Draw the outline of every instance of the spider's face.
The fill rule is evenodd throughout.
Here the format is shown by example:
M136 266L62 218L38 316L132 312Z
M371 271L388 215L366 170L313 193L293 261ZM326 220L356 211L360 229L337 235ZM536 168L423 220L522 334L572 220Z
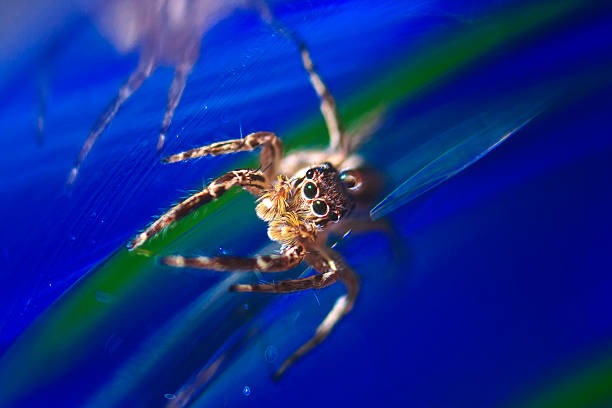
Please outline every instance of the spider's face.
M297 203L298 207L298 214L303 221L313 223L317 226L324 227L329 222L337 222L349 213L352 209L354 205L353 201L349 193L347 185L342 179L342 175L329 163L324 164L308 169L304 177L298 178L293 181L294 195L294 199Z

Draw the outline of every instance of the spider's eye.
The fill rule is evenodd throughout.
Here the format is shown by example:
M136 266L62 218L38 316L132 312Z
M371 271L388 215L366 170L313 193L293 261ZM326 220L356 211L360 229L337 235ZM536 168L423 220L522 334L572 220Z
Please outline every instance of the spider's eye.
M334 213L330 213L328 217L330 221L335 222L339 221L340 217L337 213L333 212Z
M308 182L304 185L303 189L303 193L306 198L309 199L315 198L318 192L317 186L313 183L312 182Z
M328 214L329 208L325 201L321 200L317 200L313 202L312 206L312 210L315 214L319 216L324 216Z
M340 179L347 188L353 190L359 188L361 185L361 181L356 178L352 173L353 172L349 170L344 172L340 174Z
M309 169L306 173L306 178L311 179L313 179L314 175L314 169Z

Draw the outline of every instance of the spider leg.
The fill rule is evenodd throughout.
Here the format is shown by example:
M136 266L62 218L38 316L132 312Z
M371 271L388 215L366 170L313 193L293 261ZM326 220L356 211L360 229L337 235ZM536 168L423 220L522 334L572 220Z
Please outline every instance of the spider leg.
M271 188L263 173L257 170L247 169L243 170L235 170L227 173L216 179L201 191L192 195L180 203L170 209L127 245L128 250L132 250L142 245L149 239L157 234L162 230L178 220L184 217L203 205L208 203L218 198L233 186L241 186L248 191L256 195L261 195L266 189Z
M330 137L330 149L333 151L340 151L345 152L347 148L345 140L344 127L334 99L326 84L324 83L313 64L309 50L304 42L299 42L298 44L300 51L303 65L308 73L312 85L320 99L320 109L325 121Z
M347 266L338 253L328 248L323 248L319 254L306 260L316 269L320 271L325 271L323 275L331 273L340 278L347 290L347 294L342 296L337 299L332 309L316 330L314 336L297 350L288 358L284 362L274 375L275 380L279 379L293 363L323 341L329 334L341 318L349 312L353 306L359 290L359 280L354 271Z
M337 274L333 272L329 272L322 274L318 274L304 278L289 280L268 284L242 284L232 285L230 288L231 291L240 292L255 292L278 293L288 293L312 289L320 289L328 286L336 282L338 278Z
M169 91L167 105L160 131L157 148L159 152L162 148L176 108L182 96L186 83L187 78L191 72L193 65L190 61L177 66L175 69L174 77Z
M75 161L67 181L67 186L70 187L73 183L77 176L81 165L96 141L114 118L118 110L122 105L142 84L151 74L154 68L153 62L149 61L148 62L139 64L138 68L132 73L126 82L122 85L117 94L102 114L97 120L90 132L80 152Z
M300 51L303 66L307 72L311 83L320 100L320 109L324 118L330 137L330 151L347 153L348 147L345 138L345 130L335 101L329 89L322 79L313 63L310 53L305 41L296 33L277 20L265 2L264 0L257 3L258 9L262 19L282 35L296 44Z
M247 258L229 256L215 257L199 257L189 258L178 255L162 257L161 262L167 265L181 268L185 267L223 271L232 270L246 271L277 272L285 271L299 264L305 256L305 252L303 246L296 246L286 249L281 255L263 255Z
M209 145L193 149L164 158L162 162L171 163L209 155L214 156L244 151L252 151L258 147L262 147L260 161L261 167L265 175L271 180L277 173L283 153L283 147L281 139L271 132L254 132L241 139L236 139L214 143Z

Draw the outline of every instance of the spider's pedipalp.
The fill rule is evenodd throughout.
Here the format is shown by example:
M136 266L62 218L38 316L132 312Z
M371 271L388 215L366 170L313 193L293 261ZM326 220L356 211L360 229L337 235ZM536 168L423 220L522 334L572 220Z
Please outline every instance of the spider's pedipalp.
M260 195L271 186L262 173L256 170L245 169L231 171L216 179L201 191L192 195L185 200L173 207L152 224L127 245L128 250L132 250L139 247L162 230L195 210L205 204L218 198L233 186L241 186L248 191L256 195Z

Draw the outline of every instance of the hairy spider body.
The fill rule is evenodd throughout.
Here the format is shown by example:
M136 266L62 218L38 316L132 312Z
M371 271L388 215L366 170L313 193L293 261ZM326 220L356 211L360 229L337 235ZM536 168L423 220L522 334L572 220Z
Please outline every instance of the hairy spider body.
M345 131L333 97L315 69L308 50L303 42L276 21L268 21L272 26L297 43L301 51L302 63L321 102L321 111L329 132L330 144L327 149L298 151L284 157L284 151L281 139L271 132L256 132L239 139L220 142L179 153L163 159L166 164L206 156L211 156L260 149L260 169L243 169L230 171L211 182L207 187L174 206L129 243L128 249L133 250L178 220L205 204L219 197L230 188L239 186L257 197L256 215L268 224L268 236L272 240L280 243L280 253L247 258L231 256L205 257L187 257L176 255L162 257L161 262L169 266L181 268L185 267L223 271L250 271L273 272L285 271L305 261L317 274L303 278L267 283L233 285L229 290L241 292L287 293L309 289L320 289L341 280L347 290L347 294L339 298L312 338L289 357L274 375L277 379L296 360L325 339L340 318L351 310L359 290L359 278L339 254L327 245L328 234L339 227L346 231L354 225L363 231L365 220L346 220L349 214L376 187L369 174L362 172L362 159L353 152L376 128L381 119L379 114L373 116L353 131Z
M289 180L285 176L280 176L273 189L265 193L259 198L256 213L261 219L269 223L268 230L268 235L271 240L280 242L284 246L293 247L303 240L316 242L318 232L324 228L328 222L336 222L351 210L353 206L353 201L345 185L341 182L339 174L328 162L323 165L306 171L312 173L311 179L307 176L295 177ZM305 191L309 186L316 186L312 198L307 198ZM318 213L314 212L317 206L323 206Z

